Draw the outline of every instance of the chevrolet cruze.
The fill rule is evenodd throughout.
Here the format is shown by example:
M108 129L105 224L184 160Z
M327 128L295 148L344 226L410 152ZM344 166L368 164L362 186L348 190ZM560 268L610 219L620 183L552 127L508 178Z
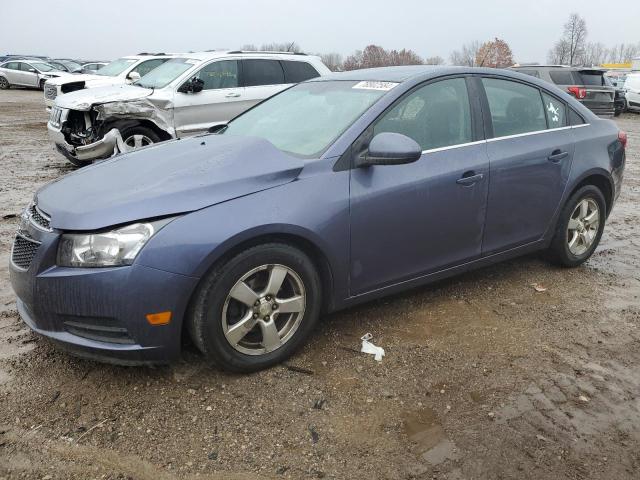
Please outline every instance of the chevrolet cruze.
M128 364L167 362L179 356L182 336L188 336L211 362L230 371L253 371L286 359L307 339L322 314L533 251L545 250L554 261L569 268L582 264L593 253L621 187L625 158L626 135L609 120L600 119L568 94L536 78L502 70L416 66L364 70L335 74L301 83L261 103L207 135L155 145L84 168L41 188L23 214L11 253L10 274L20 316L35 331L78 355Z

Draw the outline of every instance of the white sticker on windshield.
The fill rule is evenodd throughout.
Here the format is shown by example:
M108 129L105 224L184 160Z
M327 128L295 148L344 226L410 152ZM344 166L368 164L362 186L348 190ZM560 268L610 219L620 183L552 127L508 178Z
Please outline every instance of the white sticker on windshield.
M370 81L362 81L351 87L354 89L362 89L373 90L388 91L398 85L398 83L394 82Z

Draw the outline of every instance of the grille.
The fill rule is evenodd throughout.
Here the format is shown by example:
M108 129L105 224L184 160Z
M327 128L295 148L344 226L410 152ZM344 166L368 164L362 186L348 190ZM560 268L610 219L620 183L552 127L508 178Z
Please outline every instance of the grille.
M44 95L46 99L54 100L57 96L57 87L53 85L49 85L45 84Z
M22 269L28 269L41 243L34 241L36 240L29 239L20 234L17 234L15 239L12 251L12 260L13 264Z
M32 223L33 223L43 229L47 230L51 230L50 223L50 218L35 205L31 205L29 209L29 215L31 219Z

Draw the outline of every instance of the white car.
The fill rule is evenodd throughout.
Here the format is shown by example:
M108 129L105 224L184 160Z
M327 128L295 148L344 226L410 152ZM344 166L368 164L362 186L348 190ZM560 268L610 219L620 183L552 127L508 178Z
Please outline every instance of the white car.
M161 141L202 133L218 125L222 125L259 102L299 82L330 73L319 57L288 53L225 51L186 54L173 58L132 84L82 90L59 96L51 112L48 128L49 134L59 152L75 165L82 166L92 161Z
M640 73L632 73L628 74L624 83L624 87L627 104L627 108L629 111L640 112Z
M67 78L72 75L61 71L50 65L44 61L30 60L12 60L0 64L0 89L7 89L13 86L30 87L43 89L45 83L48 79L61 78Z
M47 110L52 107L57 96L82 89L130 83L139 79L172 57L172 55L158 54L159 55L140 54L117 59L102 67L93 74L78 74L68 77L47 81L44 86L44 97Z

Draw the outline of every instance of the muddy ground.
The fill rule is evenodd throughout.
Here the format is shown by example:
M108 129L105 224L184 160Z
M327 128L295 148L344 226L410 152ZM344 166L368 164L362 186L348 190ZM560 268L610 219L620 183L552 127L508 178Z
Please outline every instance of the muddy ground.
M327 317L308 345L285 365L252 375L229 375L210 368L190 346L179 363L163 368L122 368L79 360L60 352L30 332L19 320L8 280L7 263L17 216L39 186L70 171L64 160L52 151L46 135L46 117L40 91L0 91L0 470L0 479L174 479L295 479L318 478L355 479L640 479L640 226L640 115L625 115L616 121L630 136L624 190L610 218L600 248L585 266L572 270L555 268L537 256L518 259ZM358 351L360 336L369 331L388 354L380 364ZM543 285L547 291L537 292L531 284Z

